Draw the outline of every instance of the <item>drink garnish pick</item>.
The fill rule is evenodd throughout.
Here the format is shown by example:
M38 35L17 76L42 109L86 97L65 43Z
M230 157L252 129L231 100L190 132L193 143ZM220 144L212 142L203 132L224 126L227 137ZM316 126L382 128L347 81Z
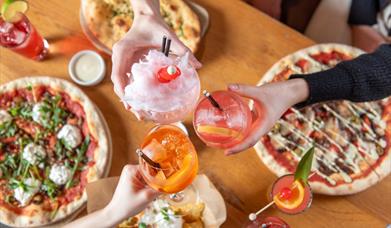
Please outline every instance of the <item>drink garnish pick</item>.
M213 106L221 111L223 111L223 110L216 100L215 100L207 90L205 90L204 89L203 94L210 102Z
M137 149L136 152L138 156L142 158L151 166L155 168L159 169L161 168L160 164L155 162L152 160L146 155L145 155L141 149Z
M300 160L298 165L297 166L294 176L294 180L300 180L304 182L305 183L307 182L309 178L310 178L317 173L314 172L310 174L311 170L312 162L315 149L313 145L305 154ZM253 213L249 214L249 220L252 221L256 220L257 216L258 215L270 207L275 204L274 200L268 204L264 207L255 213Z

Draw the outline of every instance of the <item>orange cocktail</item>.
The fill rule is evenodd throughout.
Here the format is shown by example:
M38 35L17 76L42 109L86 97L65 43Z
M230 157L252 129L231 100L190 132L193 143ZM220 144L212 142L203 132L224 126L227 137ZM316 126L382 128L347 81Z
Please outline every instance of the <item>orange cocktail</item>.
M178 127L171 125L159 125L151 130L144 140L141 146L142 153L156 165L154 165L147 161L141 155L139 160L141 173L148 185L157 190L166 193L176 193L181 191L191 184L197 174L198 168L198 160L196 151L192 143L185 133Z

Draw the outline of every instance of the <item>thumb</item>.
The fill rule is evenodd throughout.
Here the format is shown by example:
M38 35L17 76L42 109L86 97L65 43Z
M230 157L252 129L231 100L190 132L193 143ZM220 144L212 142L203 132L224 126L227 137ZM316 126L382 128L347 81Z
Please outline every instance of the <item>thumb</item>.
M182 56L186 54L187 51L189 54L189 59L191 64L197 69L201 68L202 66L202 65L197 59L194 55L192 51L181 42L178 38L174 37L175 38L172 38L173 45L172 46L172 50L173 50L175 54Z
M258 94L259 94L259 87L255 86L246 85L240 84L229 84L228 86L228 90L229 90L236 93L241 96L245 97L252 98L256 99Z

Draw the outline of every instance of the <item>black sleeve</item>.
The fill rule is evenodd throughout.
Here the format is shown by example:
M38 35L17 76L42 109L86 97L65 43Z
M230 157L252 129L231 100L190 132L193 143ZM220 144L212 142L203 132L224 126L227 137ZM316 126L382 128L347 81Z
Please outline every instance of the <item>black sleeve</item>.
M376 24L377 20L376 19L379 8L378 0L352 0L349 17L348 20L348 24L353 25L371 25Z
M337 100L348 100L356 102L362 102L382 99L391 95L391 44L381 46L374 52L370 54L365 54L353 60L340 63L334 68L321 72L305 75L292 75L291 79L294 78L302 78L308 83L309 89L309 98L304 102L297 105L297 107L301 107L315 103L324 101Z

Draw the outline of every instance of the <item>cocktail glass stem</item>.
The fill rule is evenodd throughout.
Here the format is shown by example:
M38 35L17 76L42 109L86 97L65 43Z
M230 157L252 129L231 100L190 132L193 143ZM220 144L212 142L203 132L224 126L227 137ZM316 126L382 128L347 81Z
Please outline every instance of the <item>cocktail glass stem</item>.
M170 199L175 202L180 202L184 199L185 195L186 194L182 191L179 191L181 192L170 194L169 197Z

